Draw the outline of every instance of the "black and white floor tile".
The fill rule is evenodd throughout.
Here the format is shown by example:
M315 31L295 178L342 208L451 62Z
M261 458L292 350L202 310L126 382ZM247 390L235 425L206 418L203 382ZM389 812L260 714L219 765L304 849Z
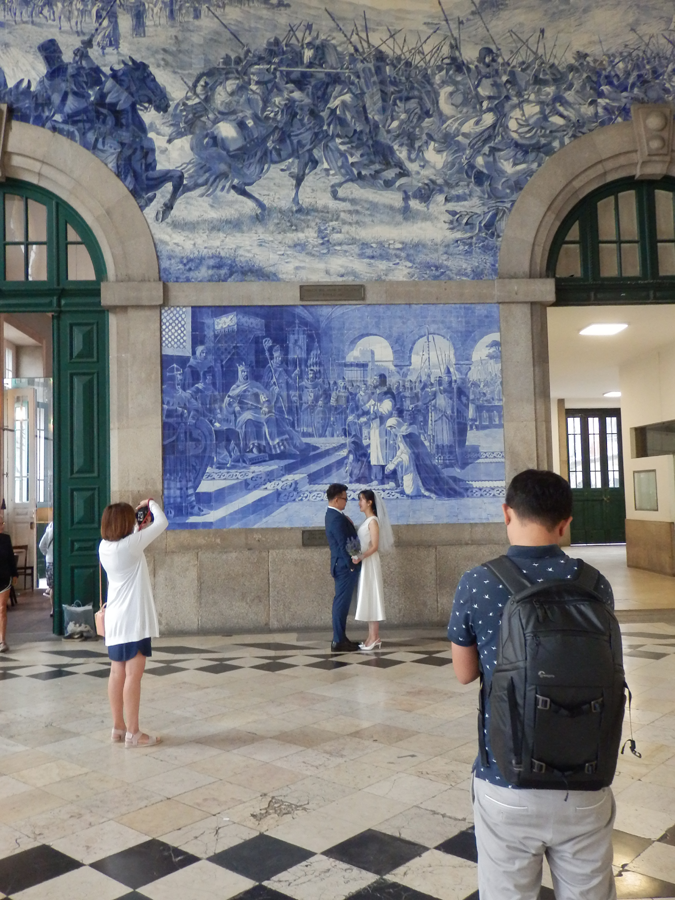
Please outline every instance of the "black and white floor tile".
M331 654L326 642L299 635L177 638L157 640L143 684L142 725L164 737L160 746L128 751L110 743L105 681L109 668L103 645L52 641L17 646L0 658L0 895L15 900L188 900L206 898L250 900L477 900L476 851L469 794L471 764L475 753L475 685L461 686L453 675L450 649L440 631L397 633L378 654ZM626 666L633 695L633 723L643 758L621 756L616 783L615 871L618 899L675 897L675 626L651 622L624 626ZM545 874L542 900L554 898L549 872Z

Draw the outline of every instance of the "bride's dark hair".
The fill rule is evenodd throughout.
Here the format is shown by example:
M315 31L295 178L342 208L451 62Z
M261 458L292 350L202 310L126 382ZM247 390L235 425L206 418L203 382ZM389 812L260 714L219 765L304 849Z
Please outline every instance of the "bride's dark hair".
M374 514L377 515L377 511L376 500L375 495L373 491L369 489L363 489L359 494L359 498L362 497L372 504Z

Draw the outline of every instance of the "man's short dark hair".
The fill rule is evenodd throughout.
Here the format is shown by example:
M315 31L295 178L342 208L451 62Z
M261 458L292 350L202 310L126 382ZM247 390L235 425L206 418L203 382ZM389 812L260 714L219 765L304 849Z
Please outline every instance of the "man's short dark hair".
M551 471L528 469L515 476L510 483L506 492L505 502L517 515L521 520L535 522L551 530L558 524L572 515L573 497L569 483L559 475Z
M338 483L330 484L327 489L326 493L329 503L342 494L348 492L348 489L346 485Z

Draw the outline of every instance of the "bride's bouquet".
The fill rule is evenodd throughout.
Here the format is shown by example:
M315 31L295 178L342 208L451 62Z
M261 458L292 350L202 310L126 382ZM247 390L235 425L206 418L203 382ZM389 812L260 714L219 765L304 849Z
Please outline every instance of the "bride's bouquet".
M361 545L360 540L356 537L352 537L347 540L345 547L348 553L349 553L350 557L355 558L359 556L361 552Z

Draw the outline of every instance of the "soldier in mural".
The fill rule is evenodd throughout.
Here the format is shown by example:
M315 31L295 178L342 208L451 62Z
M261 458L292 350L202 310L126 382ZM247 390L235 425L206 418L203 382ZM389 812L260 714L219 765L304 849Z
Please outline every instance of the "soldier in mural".
M386 423L393 416L395 407L395 397L393 391L388 387L386 375L381 374L372 381L370 398L364 407L370 418L370 462L373 481L384 483L385 468L391 459L391 439L387 431Z
M182 388L183 370L175 364L167 369L162 390L163 451L164 467L164 501L168 516L197 516L205 514L203 508L197 503L196 494L208 467L214 461L215 449L215 438L212 426L203 415L200 404L191 393Z
M385 470L388 475L397 472L399 481L406 496L412 498L424 496L437 499L441 498L466 497L470 486L465 480L452 475L445 474L435 462L429 450L421 438L416 426L408 424L393 416L387 423L386 428L397 437L396 454Z

